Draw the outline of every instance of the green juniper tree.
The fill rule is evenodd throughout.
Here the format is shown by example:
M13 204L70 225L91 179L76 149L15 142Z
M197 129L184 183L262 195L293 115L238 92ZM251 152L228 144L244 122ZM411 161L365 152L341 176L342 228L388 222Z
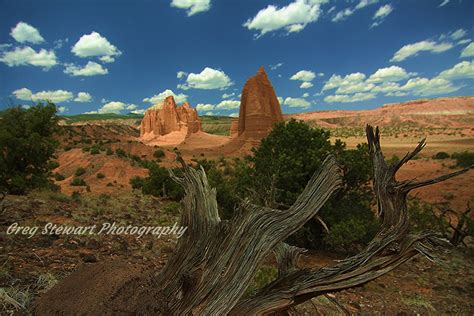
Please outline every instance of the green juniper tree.
M0 190L13 194L24 194L35 188L50 186L50 168L55 165L47 162L53 157L58 144L54 137L57 127L58 118L56 115L56 106L52 103L48 102L47 104L40 103L26 109L20 106L8 108L0 112L0 147L2 150L0 157Z

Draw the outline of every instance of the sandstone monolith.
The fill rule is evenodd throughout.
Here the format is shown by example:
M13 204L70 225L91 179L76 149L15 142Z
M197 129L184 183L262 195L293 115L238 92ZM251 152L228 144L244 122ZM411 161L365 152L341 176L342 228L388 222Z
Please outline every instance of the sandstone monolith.
M279 102L272 85L262 65L255 76L249 78L246 82L242 91L238 127L238 134L239 138L255 140L259 140L267 136L273 125L278 122L283 121L283 117Z

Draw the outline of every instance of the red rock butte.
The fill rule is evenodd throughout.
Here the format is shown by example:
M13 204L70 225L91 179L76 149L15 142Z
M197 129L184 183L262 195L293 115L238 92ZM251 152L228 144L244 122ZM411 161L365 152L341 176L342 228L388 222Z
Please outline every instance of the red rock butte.
M146 111L140 126L140 139L148 142L160 139L166 143L181 143L186 138L195 133L202 131L202 124L199 118L196 110L190 107L189 103L185 102L182 106L177 106L173 97L174 96L169 96L160 104L154 105Z
M273 125L278 122L283 121L283 117L279 102L272 85L262 65L255 76L249 78L246 82L242 91L238 124L238 132L237 137L245 139L260 140L268 135Z

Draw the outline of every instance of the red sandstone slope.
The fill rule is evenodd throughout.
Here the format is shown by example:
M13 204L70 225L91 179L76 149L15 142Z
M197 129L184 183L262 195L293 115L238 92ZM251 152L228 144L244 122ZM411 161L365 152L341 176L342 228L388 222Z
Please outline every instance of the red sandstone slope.
M474 97L470 96L468 97L459 97L443 98L427 100L418 100L397 104L389 104L372 110L352 111L328 111L312 112L286 115L285 118L293 118L306 121L314 121L315 123L325 127L346 127L363 126L366 124L370 124L382 126L397 126L403 124L410 124L416 126L427 128L434 127L472 127L472 119L474 116Z

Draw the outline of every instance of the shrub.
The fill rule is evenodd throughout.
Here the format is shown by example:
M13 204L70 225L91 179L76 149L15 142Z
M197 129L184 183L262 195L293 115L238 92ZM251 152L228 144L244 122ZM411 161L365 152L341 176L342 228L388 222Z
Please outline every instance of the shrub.
M123 158L127 157L127 155L125 151L123 149L119 148L115 150L116 155L119 157Z
M181 199L184 193L182 187L172 180L170 177L168 170L160 166L154 162L148 162L146 165L149 171L149 176L143 179L142 182L137 178L132 178L130 182L133 188L133 186L137 187L141 185L142 193L157 196L168 198L175 200ZM173 172L179 176L182 172L181 169L173 169Z
M137 155L131 155L130 157L133 161L137 162L141 162L141 158Z
M444 152L439 152L433 156L432 159L439 160L446 159L450 158L450 155L448 153Z
M86 153L84 152L90 152L91 148L90 150L90 147L83 147L82 150L82 152Z
M271 266L261 266L256 272L253 280L246 292L247 295L252 295L256 293L256 292L276 279L278 275L278 271L275 267Z
M112 155L113 154L113 150L111 148L107 148L106 153L106 155Z
M129 181L130 184L133 189L140 189L142 188L144 183L144 179L143 178L138 176L133 176Z
M159 159L164 157L165 156L165 152L161 149L157 149L157 151L156 149L153 155L154 158Z
M86 170L82 167L78 167L80 168L77 168L75 172L75 176L78 177L84 174L85 174Z
M235 168L231 168L227 161L223 160L219 162L211 160L204 159L200 160L195 160L197 163L197 168L203 167L206 173L210 186L216 188L217 194L217 199L220 215L222 218L227 219L231 217L233 212L239 201L235 191L236 191L236 181L234 173Z
M466 168L470 167L474 165L474 152L469 152L466 151L458 153L453 153L451 157L456 160L456 166L464 168Z
M92 149L91 147L90 154L95 155L100 153L100 152L99 148L95 147L93 147Z
M0 146L1 150L0 157L0 191L5 191L12 194L25 194L35 188L48 188L53 184L49 178L51 167L47 162L52 158L57 147L58 143L54 138L54 134L58 129L56 111L56 106L52 103L44 104L40 103L27 109L17 106L0 111Z
M325 239L328 244L333 248L342 250L348 252L356 252L372 239L373 236L377 231L378 226L376 221L371 221L369 225L367 221L353 217L338 222L331 226L331 228Z
M285 209L292 205L316 170L320 168L324 159L330 154L334 154L342 167L344 174L343 178L344 184L343 188L334 194L322 208L319 214L332 233L328 235L320 222L315 220L307 222L302 229L289 238L288 242L307 248L327 248L343 250L350 252L367 243L376 234L377 223L371 207L373 203L373 196L368 185L372 174L371 162L366 144L359 145L353 150L346 150L344 143L337 139L333 146L329 141L330 132L322 129L312 128L305 123L293 120L276 124L268 136L262 140L259 147L253 149L253 154L242 162L235 164L236 183L229 188L231 197L239 196L249 198L256 204ZM351 228L348 223L357 225L348 240L344 240L344 233Z
M418 199L408 199L408 210L410 218L411 228L416 232L433 231L441 234L446 235L449 225L445 217L439 217L434 214L433 206L427 203L424 203Z
M74 201L78 202L80 199L81 198L81 194L79 192L75 191L73 193L72 191L71 197Z
M180 210L180 203L173 201L171 201L163 206L163 211L169 214L174 215L178 215Z
M83 180L85 179L79 178L73 178L73 179L70 184L72 186L85 186L87 185L85 181Z
M397 164L400 160L400 158L396 155L394 153L390 159L386 159L387 164Z
M105 205L110 201L111 197L109 194L103 193L101 194L100 194L98 199L101 204Z
M106 177L105 176L103 173L97 173L96 176L98 179L102 179Z
M55 169L59 167L59 162L55 160L52 160L48 161L48 168L51 170Z
M56 173L55 172L54 177L56 181L61 181L65 179L65 178L62 174Z

